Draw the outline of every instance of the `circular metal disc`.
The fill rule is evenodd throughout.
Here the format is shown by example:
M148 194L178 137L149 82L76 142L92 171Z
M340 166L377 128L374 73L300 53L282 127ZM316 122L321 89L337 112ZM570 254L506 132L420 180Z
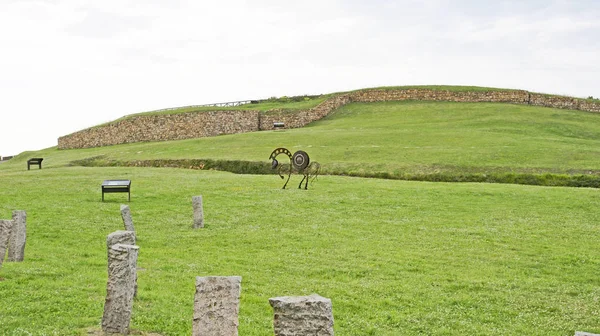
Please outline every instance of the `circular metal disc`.
M303 151L296 151L293 155L292 159L292 163L294 167L298 170L302 170L306 168L309 164L309 157L307 153Z

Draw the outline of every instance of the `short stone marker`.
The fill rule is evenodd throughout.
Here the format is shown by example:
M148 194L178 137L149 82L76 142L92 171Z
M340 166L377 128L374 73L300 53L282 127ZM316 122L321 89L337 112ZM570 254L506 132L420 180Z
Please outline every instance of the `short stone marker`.
M128 205L121 205L120 208L122 218L124 223L125 229L125 230L130 231L135 231L131 214L130 209Z
M107 249L109 253L109 259L110 257L110 250L111 246L118 244L129 245L136 245L136 240L135 233L131 231L123 231L119 230L108 235L107 238ZM134 297L138 296L137 295L137 291L138 287L137 282L137 268L136 271L134 290Z
M312 335L327 336L334 335L333 323L332 304L330 299L314 294L309 296L291 297L278 297L269 299L270 304L274 310L274 330L276 336L295 336Z
M576 331L574 336L600 336L600 334L588 333L586 332Z
M102 321L102 330L107 333L116 333L127 334L129 330L135 288L136 270L137 259L139 247L133 245L115 244L110 247L108 253L108 270L107 293Z
M11 233L11 229L14 223L12 220L1 220L0 218L0 269L2 265L6 254L6 250L8 245L10 233Z
M8 253L8 257L7 261L12 262L22 262L24 259L24 253L26 242L26 212L22 210L13 211L12 218L13 224L10 235L9 240Z
M204 228L203 209L202 196L193 196L192 199L193 206L194 218L193 228Z
M207 277L196 277L196 290L194 302L194 306L193 327L192 336L238 336L238 320L239 306L241 291L241 277L237 276L224 277L222 276L211 276Z

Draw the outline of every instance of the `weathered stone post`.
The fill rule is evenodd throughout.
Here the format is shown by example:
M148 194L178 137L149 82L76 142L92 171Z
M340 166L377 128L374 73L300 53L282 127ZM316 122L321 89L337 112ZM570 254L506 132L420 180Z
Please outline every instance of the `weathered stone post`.
M108 255L110 259L110 250L111 246L118 244L129 245L136 245L136 240L135 233L131 231L120 231L120 230L112 233L107 236L107 245ZM134 279L135 283L134 288L134 297L138 296L137 295L137 291L138 287L137 282L137 257L136 260L136 265L134 265L135 275Z
M26 212L22 210L13 211L12 217L13 225L11 231L9 240L8 253L8 257L7 261L18 262L22 262L24 259L24 253L26 241Z
M6 251L8 245L9 239L9 238L14 221L12 220L0 220L0 269L2 265L6 254Z
M274 310L274 330L276 336L298 336L309 335L330 336L334 335L333 323L332 304L331 300L315 294L309 296L291 297L278 297L269 299L270 304Z
M124 223L125 228L126 229L124 230L136 232L135 231L131 214L130 209L128 205L121 205L120 208L122 218Z
M196 290L194 302L193 331L191 336L238 336L238 320L239 306L241 291L241 277L237 276L226 277L216 276L208 277L196 277Z
M200 228L204 228L203 209L202 196L193 196L192 198L194 217L193 229Z
M102 321L102 331L109 333L118 333L127 334L129 331L129 327L132 310L136 275L136 266L139 247L133 245L115 244L110 247L108 253L108 270L107 293Z

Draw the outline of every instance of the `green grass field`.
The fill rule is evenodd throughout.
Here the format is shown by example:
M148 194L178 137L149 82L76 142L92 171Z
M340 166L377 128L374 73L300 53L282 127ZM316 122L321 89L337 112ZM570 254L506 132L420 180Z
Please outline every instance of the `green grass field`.
M24 154L0 165L0 218L10 218L12 210L27 210L28 237L25 263L4 263L0 271L0 335L81 335L100 326L106 289L106 235L123 228L118 205L127 203L125 194L108 194L101 203L100 185L103 179L132 179L131 210L138 235L139 255L139 292L133 308L132 329L169 335L191 334L195 276L240 275L243 279L239 335L272 335L272 311L267 300L274 296L319 294L332 299L336 335L573 335L576 330L600 333L600 252L596 247L600 238L598 189L479 183L436 183L323 175L307 191L295 189L301 177L293 176L288 190L281 190L282 181L275 175L244 175L216 171L166 168L92 167L69 166L72 161L103 155L103 160L208 159L266 162L270 152L277 146L305 150L330 173L449 174L517 173L597 176L600 116L590 113L513 105L406 102L398 103L349 104L327 118L302 129L262 132L181 141L133 144L81 150L48 149ZM193 231L191 196L203 195L206 228ZM25 160L44 156L44 169L26 171Z

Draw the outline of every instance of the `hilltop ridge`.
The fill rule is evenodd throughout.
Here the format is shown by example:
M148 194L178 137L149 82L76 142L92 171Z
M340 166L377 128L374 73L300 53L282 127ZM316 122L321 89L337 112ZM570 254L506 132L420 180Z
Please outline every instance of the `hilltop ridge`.
M600 112L600 101L595 100L534 93L522 90L451 86L408 86L373 88L308 97L297 101L287 98L261 100L248 104L232 107L187 107L154 111L135 114L121 118L108 123L83 130L58 138L58 149L86 148L137 142L176 140L268 130L274 129L274 123L283 123L284 128L298 128L325 117L340 107L352 102L370 102L414 100L423 101L478 102L491 102L519 104L596 112Z

